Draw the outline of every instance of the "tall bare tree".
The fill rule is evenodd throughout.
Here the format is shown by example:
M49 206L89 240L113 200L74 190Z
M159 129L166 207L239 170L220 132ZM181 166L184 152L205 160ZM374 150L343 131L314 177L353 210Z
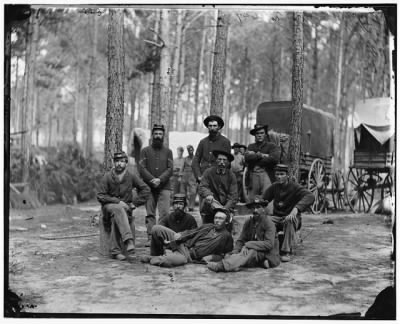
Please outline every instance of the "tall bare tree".
M97 29L98 31L96 16L98 16L94 14L89 14L89 21L90 29L92 33L91 38L92 42L91 47L91 52L89 58L89 73L88 90L87 94L88 98L87 104L86 135L86 142L85 149L86 157L90 157L93 153L93 126L94 120L93 116L94 110L94 97L96 77L96 72L97 68L96 64L97 46Z
M170 76L172 72L171 69L171 55L170 50L169 31L170 27L169 20L169 14L170 10L166 9L162 9L160 12L160 16L161 38L163 42L163 47L161 48L160 61L160 115L159 119L161 123L165 125L165 133L164 144L168 147L169 139L169 129L170 99L171 87L170 83L171 79Z
M179 68L180 56L182 44L182 31L183 13L181 9L177 9L177 15L175 33L175 38L173 54L173 61L171 73L171 101L170 105L171 109L170 116L170 121L169 123L172 128L173 125L174 115L176 115L177 109L176 105L177 103L178 85L179 86L178 82ZM177 127L181 126L180 120L176 117Z
M292 113L290 127L289 156L289 177L291 178L298 179L299 173L300 147L301 130L302 120L303 92L303 69L304 63L303 50L303 20L304 22L303 12L294 12L293 17L293 57L292 80Z
M156 54L155 65L153 73L152 91L150 111L150 128L155 123L157 123L160 115L160 59L159 54L160 49L163 45L163 43L160 43L160 14L158 10L156 10L156 16L154 30L154 46L155 46L154 50Z
M124 85L125 77L124 73L125 69L124 62L124 41L123 32L124 16L123 9L109 9L108 40L108 80L107 103L105 141L104 166L105 170L109 170L112 166L113 153L118 150L122 150L123 134L124 108Z
M21 141L22 157L22 181L27 183L29 176L29 161L31 146L32 129L31 110L34 104L35 79L36 59L36 53L39 31L39 10L33 10L28 23L27 42L25 66L24 79L23 111L22 117L22 137Z
M228 35L229 25L229 13L225 12L221 10L218 10L218 15L216 28L216 37L214 51L214 55L212 75L211 96L210 110L210 114L222 116L224 103L223 104L224 94L224 84L226 65L226 56Z

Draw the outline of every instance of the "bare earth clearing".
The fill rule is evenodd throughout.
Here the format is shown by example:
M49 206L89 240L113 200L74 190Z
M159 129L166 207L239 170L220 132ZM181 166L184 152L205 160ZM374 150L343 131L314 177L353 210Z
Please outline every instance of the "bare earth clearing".
M38 306L25 311L36 313L168 314L229 315L312 316L327 316L339 313L350 313L359 312L363 315L381 290L393 283L393 265L390 259L391 243L390 228L386 225L382 216L370 214L353 214L303 215L302 243L298 245L292 262L281 264L278 268L266 270L261 268L249 269L234 273L212 273L204 265L190 264L179 268L169 269L156 267L136 261L132 263L115 261L99 254L99 236L91 236L50 240L42 237L98 233L98 226L90 226L90 215L96 214L97 204L72 206L49 206L30 211L10 210L10 235L9 240L10 274L9 280L10 288L19 295L23 293L23 302ZM149 249L145 247L144 209L140 208L136 217L136 235L137 255L147 254ZM331 219L334 224L322 224L326 219ZM246 216L237 216L241 225ZM200 220L197 210L196 219Z

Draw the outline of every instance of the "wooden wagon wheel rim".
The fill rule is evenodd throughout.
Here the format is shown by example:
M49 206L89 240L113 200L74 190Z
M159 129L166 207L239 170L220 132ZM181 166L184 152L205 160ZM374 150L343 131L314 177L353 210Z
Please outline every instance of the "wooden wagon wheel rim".
M315 198L314 202L310 208L311 208L312 213L316 214L320 213L325 205L326 189L326 185L324 181L325 173L326 175L325 167L321 159L315 159L312 163L309 171L308 178L308 188L313 194Z
M345 187L345 182L344 177L341 171L339 170L332 175L332 199L335 210L339 210L337 209L343 210L345 207L345 199L344 195Z
M347 178L347 184L348 188L345 192L345 196L349 206L351 210L355 213L363 212L368 213L371 207L373 202L374 192L374 186L370 187L368 184L368 181L373 175L366 172L361 169L350 168ZM354 187L350 190L351 186Z
M393 195L393 179L390 171L386 176L382 184L381 191L381 198L382 200L386 198L387 197L392 197ZM385 189L389 189L386 191L385 193Z

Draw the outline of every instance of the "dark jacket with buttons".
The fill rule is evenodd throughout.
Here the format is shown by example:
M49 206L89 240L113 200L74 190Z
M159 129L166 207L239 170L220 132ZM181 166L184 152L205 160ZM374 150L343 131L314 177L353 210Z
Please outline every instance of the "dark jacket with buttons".
M235 206L238 200L238 193L236 176L234 174L230 169L226 169L226 173L223 175L217 173L217 167L211 167L205 171L202 177L199 187L199 194L202 198L206 198L207 196L211 195L227 209L234 209Z
M171 188L170 179L173 173L173 158L172 151L164 146L160 148L155 148L151 145L142 149L140 153L140 160L138 165L138 169L140 174L143 179L150 187L152 191L166 189L170 190ZM161 181L159 187L155 188L150 181L155 178L159 178Z
M118 204L121 200L128 204L132 203L136 206L143 205L147 200L150 194L150 190L148 186L144 183L142 179L136 175L132 173L127 169L120 182L113 168L103 176L97 196L98 201L104 206L105 204L112 203ZM136 189L138 194L134 196L132 190Z
M216 158L212 153L213 150L219 150L229 152L231 151L231 143L229 139L219 133L213 140L210 136L208 136L202 139L199 143L194 156L192 163L192 167L194 175L197 180L204 172L208 168L215 165Z
M264 253L263 258L269 260L271 267L275 267L280 264L279 247L279 241L276 232L276 228L270 217L264 214L260 216L260 219L256 222L253 216L246 220L244 224L240 235L235 245L233 253L239 253L244 245L249 249L253 249L260 253Z

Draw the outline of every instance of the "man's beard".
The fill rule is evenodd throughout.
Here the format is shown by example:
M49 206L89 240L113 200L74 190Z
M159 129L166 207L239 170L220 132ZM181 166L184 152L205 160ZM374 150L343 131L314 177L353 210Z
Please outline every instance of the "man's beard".
M117 166L119 167L115 167L115 172L118 174L120 174L124 172L126 168L127 167L123 167Z
M163 138L153 138L152 145L152 146L157 148L161 148L163 144Z
M183 218L185 214L184 210L180 209L176 209L175 211L175 215L178 220L182 219Z
M226 170L226 166L218 165L217 168L217 173L220 174L225 174Z
M218 133L218 130L209 130L209 134L211 137L215 137Z

